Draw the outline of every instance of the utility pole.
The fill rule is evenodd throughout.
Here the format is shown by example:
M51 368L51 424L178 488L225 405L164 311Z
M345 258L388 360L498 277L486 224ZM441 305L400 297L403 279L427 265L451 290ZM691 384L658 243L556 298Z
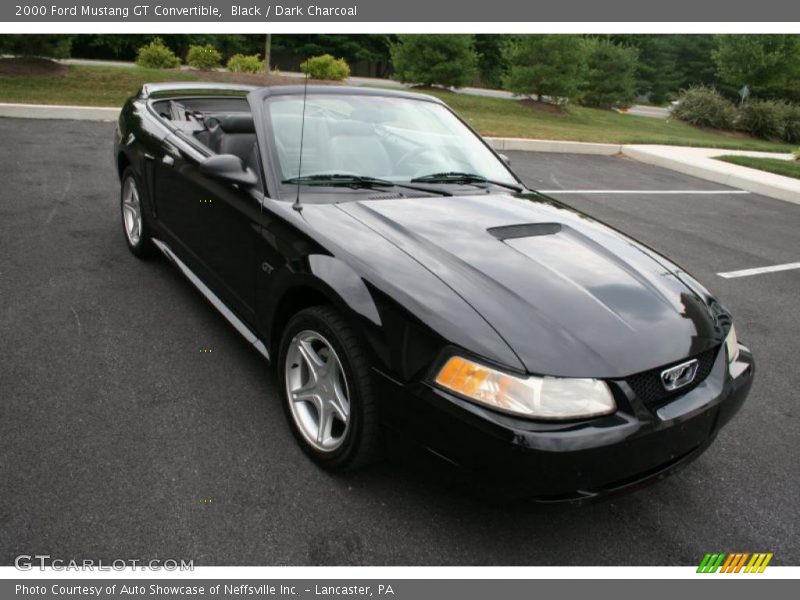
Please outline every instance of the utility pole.
M266 36L265 42L264 57L265 71L268 75L271 71L271 34L267 33Z

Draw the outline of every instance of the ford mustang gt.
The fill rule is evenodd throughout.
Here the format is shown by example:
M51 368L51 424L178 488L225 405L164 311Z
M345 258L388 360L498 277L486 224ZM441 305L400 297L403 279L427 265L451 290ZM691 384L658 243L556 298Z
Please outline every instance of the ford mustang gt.
M442 102L427 95L335 86L252 87L201 83L147 84L122 109L115 138L114 159L121 183L120 204L125 241L136 258L164 254L275 369L288 422L300 446L317 463L331 470L351 469L373 462L389 445L416 448L460 472L494 481L515 481L540 500L580 500L658 479L700 455L741 406L754 378L752 353L738 342L731 314L686 271L640 242L553 199L526 188L504 159Z

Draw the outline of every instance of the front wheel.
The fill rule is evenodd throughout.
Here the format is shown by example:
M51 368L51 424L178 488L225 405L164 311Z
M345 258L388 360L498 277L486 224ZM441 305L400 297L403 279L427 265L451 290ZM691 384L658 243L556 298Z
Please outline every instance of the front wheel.
M133 254L139 258L150 258L156 254L156 250L152 242L143 202L143 191L132 168L128 167L123 173L121 186L120 201L123 229L128 247Z
M351 470L376 461L380 452L380 429L369 361L358 335L338 312L326 305L302 310L290 320L283 334L280 346L278 368L288 421L303 450L316 462L327 469L339 471Z

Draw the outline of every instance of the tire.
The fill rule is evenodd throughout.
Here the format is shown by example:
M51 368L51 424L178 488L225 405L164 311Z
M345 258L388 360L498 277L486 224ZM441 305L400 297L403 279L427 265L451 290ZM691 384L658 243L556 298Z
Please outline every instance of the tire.
M130 166L124 170L121 180L120 197L120 205L124 238L129 249L137 258L148 259L156 256L157 250L152 241L151 232L146 208L148 204L144 189L134 171Z
M303 451L319 465L331 471L350 471L367 465L380 459L381 433L370 362L358 334L339 312L328 306L316 306L301 311L291 318L283 334L279 348L278 373L287 420Z

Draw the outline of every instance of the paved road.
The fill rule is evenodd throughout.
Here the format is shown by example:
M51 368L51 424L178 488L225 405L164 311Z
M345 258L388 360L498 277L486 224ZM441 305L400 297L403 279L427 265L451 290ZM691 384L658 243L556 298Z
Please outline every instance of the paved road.
M166 262L139 263L125 249L119 222L115 178L109 158L113 124L0 119L0 161L4 173L0 196L0 564L9 564L17 554L47 553L60 558L185 558L200 564L577 564L696 564L706 550L775 551L775 564L800 564L797 511L799 486L797 408L800 271L723 281L714 272L799 260L800 207L750 195L562 195L568 202L629 231L670 254L714 288L737 315L742 337L754 346L761 368L749 403L706 454L680 474L638 493L587 506L491 505L454 493L406 468L385 464L344 478L327 475L305 459L290 436L276 396L275 383L258 356ZM708 184L622 159L512 153L512 160L529 182L545 189L720 189Z
M645 105L634 105L628 109L627 113L632 115L649 117L654 118L667 119L670 115L671 111L670 108Z

